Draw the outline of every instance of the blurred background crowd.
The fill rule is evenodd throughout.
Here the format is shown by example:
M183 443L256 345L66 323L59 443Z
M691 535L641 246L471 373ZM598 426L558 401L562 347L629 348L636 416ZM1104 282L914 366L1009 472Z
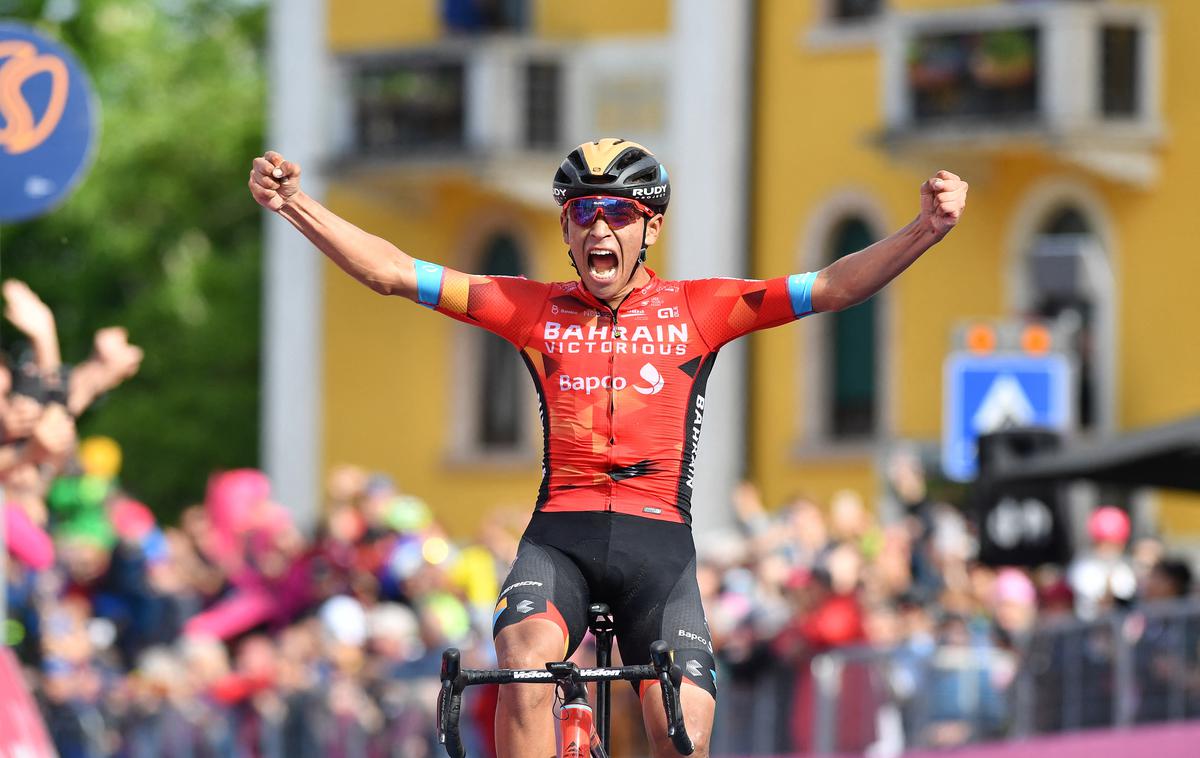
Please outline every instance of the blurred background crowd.
M28 338L29 350L7 357L0 408L0 469L8 550L6 642L17 654L61 756L421 756L438 754L432 720L441 650L463 648L469 668L493 665L490 626L495 599L528 517L528 510L497 508L482 520L473 540L454 540L437 520L437 505L425 503L387 476L347 464L329 472L317 534L303 534L260 470L238 468L209 475L204 500L185 509L177 523L162 523L137 497L137 483L121 481L122 448L107 436L76 440L73 418L137 371L142 355L119 328L99 330L92 355L68 370L58 353L52 312L27 286L12 279L4 284L5 316ZM818 747L814 719L824 713L837 749L887 756L914 744L946 746L992 737L1110 723L1119 700L1137 723L1200 714L1199 622L1187 613L1193 578L1187 562L1167 555L1159 539L1132 535L1130 520L1118 507L1099 508L1087 522L1091 545L1063 569L999 569L979 563L972 526L957 508L931 500L920 458L902 450L889 463L889 501L871 504L849 489L823 504L801 496L770 508L747 482L732 497L738 523L703 550L698 574L718 661L722 703L713 752L801 752ZM494 690L471 691L467 736L470 755L490 755ZM632 690L615 689L615 738L624 755L643 751ZM1104 666L1127 665L1136 673L1137 692L1114 693ZM821 697L822 661L836 661L834 702L822 712ZM1022 697L1039 703L1033 723L1020 724ZM1063 698L1073 681L1089 690L1086 696ZM1118 664L1118 638L1130 643L1126 664ZM1063 714L1064 702L1081 704L1079 714ZM576 658L593 658L586 644Z

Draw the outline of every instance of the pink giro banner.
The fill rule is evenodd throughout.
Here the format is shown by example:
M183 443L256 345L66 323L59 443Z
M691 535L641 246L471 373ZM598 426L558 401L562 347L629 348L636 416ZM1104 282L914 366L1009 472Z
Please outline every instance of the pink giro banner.
M1142 727L1119 730L1090 731L1059 736L1034 739L1021 742L998 743L950 750L905 753L904 758L1176 758L1197 758L1200 754L1200 721L1174 724Z
M56 755L33 699L28 692L18 663L10 650L0 644L0 758L42 758Z

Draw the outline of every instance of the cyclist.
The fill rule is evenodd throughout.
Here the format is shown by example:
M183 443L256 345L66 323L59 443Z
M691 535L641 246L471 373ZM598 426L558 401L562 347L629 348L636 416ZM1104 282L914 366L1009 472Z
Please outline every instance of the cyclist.
M920 187L920 215L894 234L821 270L766 280L721 279L664 281L646 265L646 252L659 238L671 193L667 170L649 150L635 142L609 138L579 145L563 161L552 182L563 239L578 279L546 284L517 277L469 275L411 257L332 213L300 190L300 167L272 151L254 160L248 185L257 202L284 217L351 276L380 294L398 295L503 336L521 352L540 398L545 444L542 481L535 510L497 604L493 632L500 666L533 669L570 655L585 634L588 602L606 602L612 607L619 649L625 664L646 663L651 641L666 639L684 673L684 719L699 756L707 756L716 695L716 669L697 584L689 513L696 447L703 418L705 381L721 346L739 336L818 312L842 310L872 296L951 230L963 211L968 184L952 173L940 170ZM497 744L500 757L553 755L555 750L550 686L503 686L497 708ZM656 683L642 683L643 713L655 756L673 756Z

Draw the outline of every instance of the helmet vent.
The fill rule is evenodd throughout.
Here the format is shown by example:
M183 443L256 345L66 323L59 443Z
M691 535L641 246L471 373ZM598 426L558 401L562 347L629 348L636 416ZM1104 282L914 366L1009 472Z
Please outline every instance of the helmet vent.
M640 172L629 179L629 183L652 183L657 179L659 172L656 166Z
M580 153L581 152L577 150L571 152L568 157L570 161L579 171L584 172L589 171Z
M618 159L616 163L613 167L614 171L618 172L639 161L644 157L644 153L638 150L634 149L625 151Z

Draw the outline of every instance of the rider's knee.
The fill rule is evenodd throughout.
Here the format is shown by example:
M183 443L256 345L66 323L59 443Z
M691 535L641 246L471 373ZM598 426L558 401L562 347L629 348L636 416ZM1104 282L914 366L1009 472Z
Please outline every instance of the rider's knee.
M495 641L498 663L503 668L520 669L543 668L547 662L561 660L565 657L566 641L560 628L549 621L538 619L530 619L524 622L506 627L497 634Z
M529 619L503 628L497 633L495 641L498 663L501 668L512 669L543 669L547 662L560 660L564 658L566 644L563 633L558 625L543 619ZM510 716L519 719L526 715L532 718L542 717L549 707L554 695L554 685L508 684L500 687L500 697L505 706L512 709Z

